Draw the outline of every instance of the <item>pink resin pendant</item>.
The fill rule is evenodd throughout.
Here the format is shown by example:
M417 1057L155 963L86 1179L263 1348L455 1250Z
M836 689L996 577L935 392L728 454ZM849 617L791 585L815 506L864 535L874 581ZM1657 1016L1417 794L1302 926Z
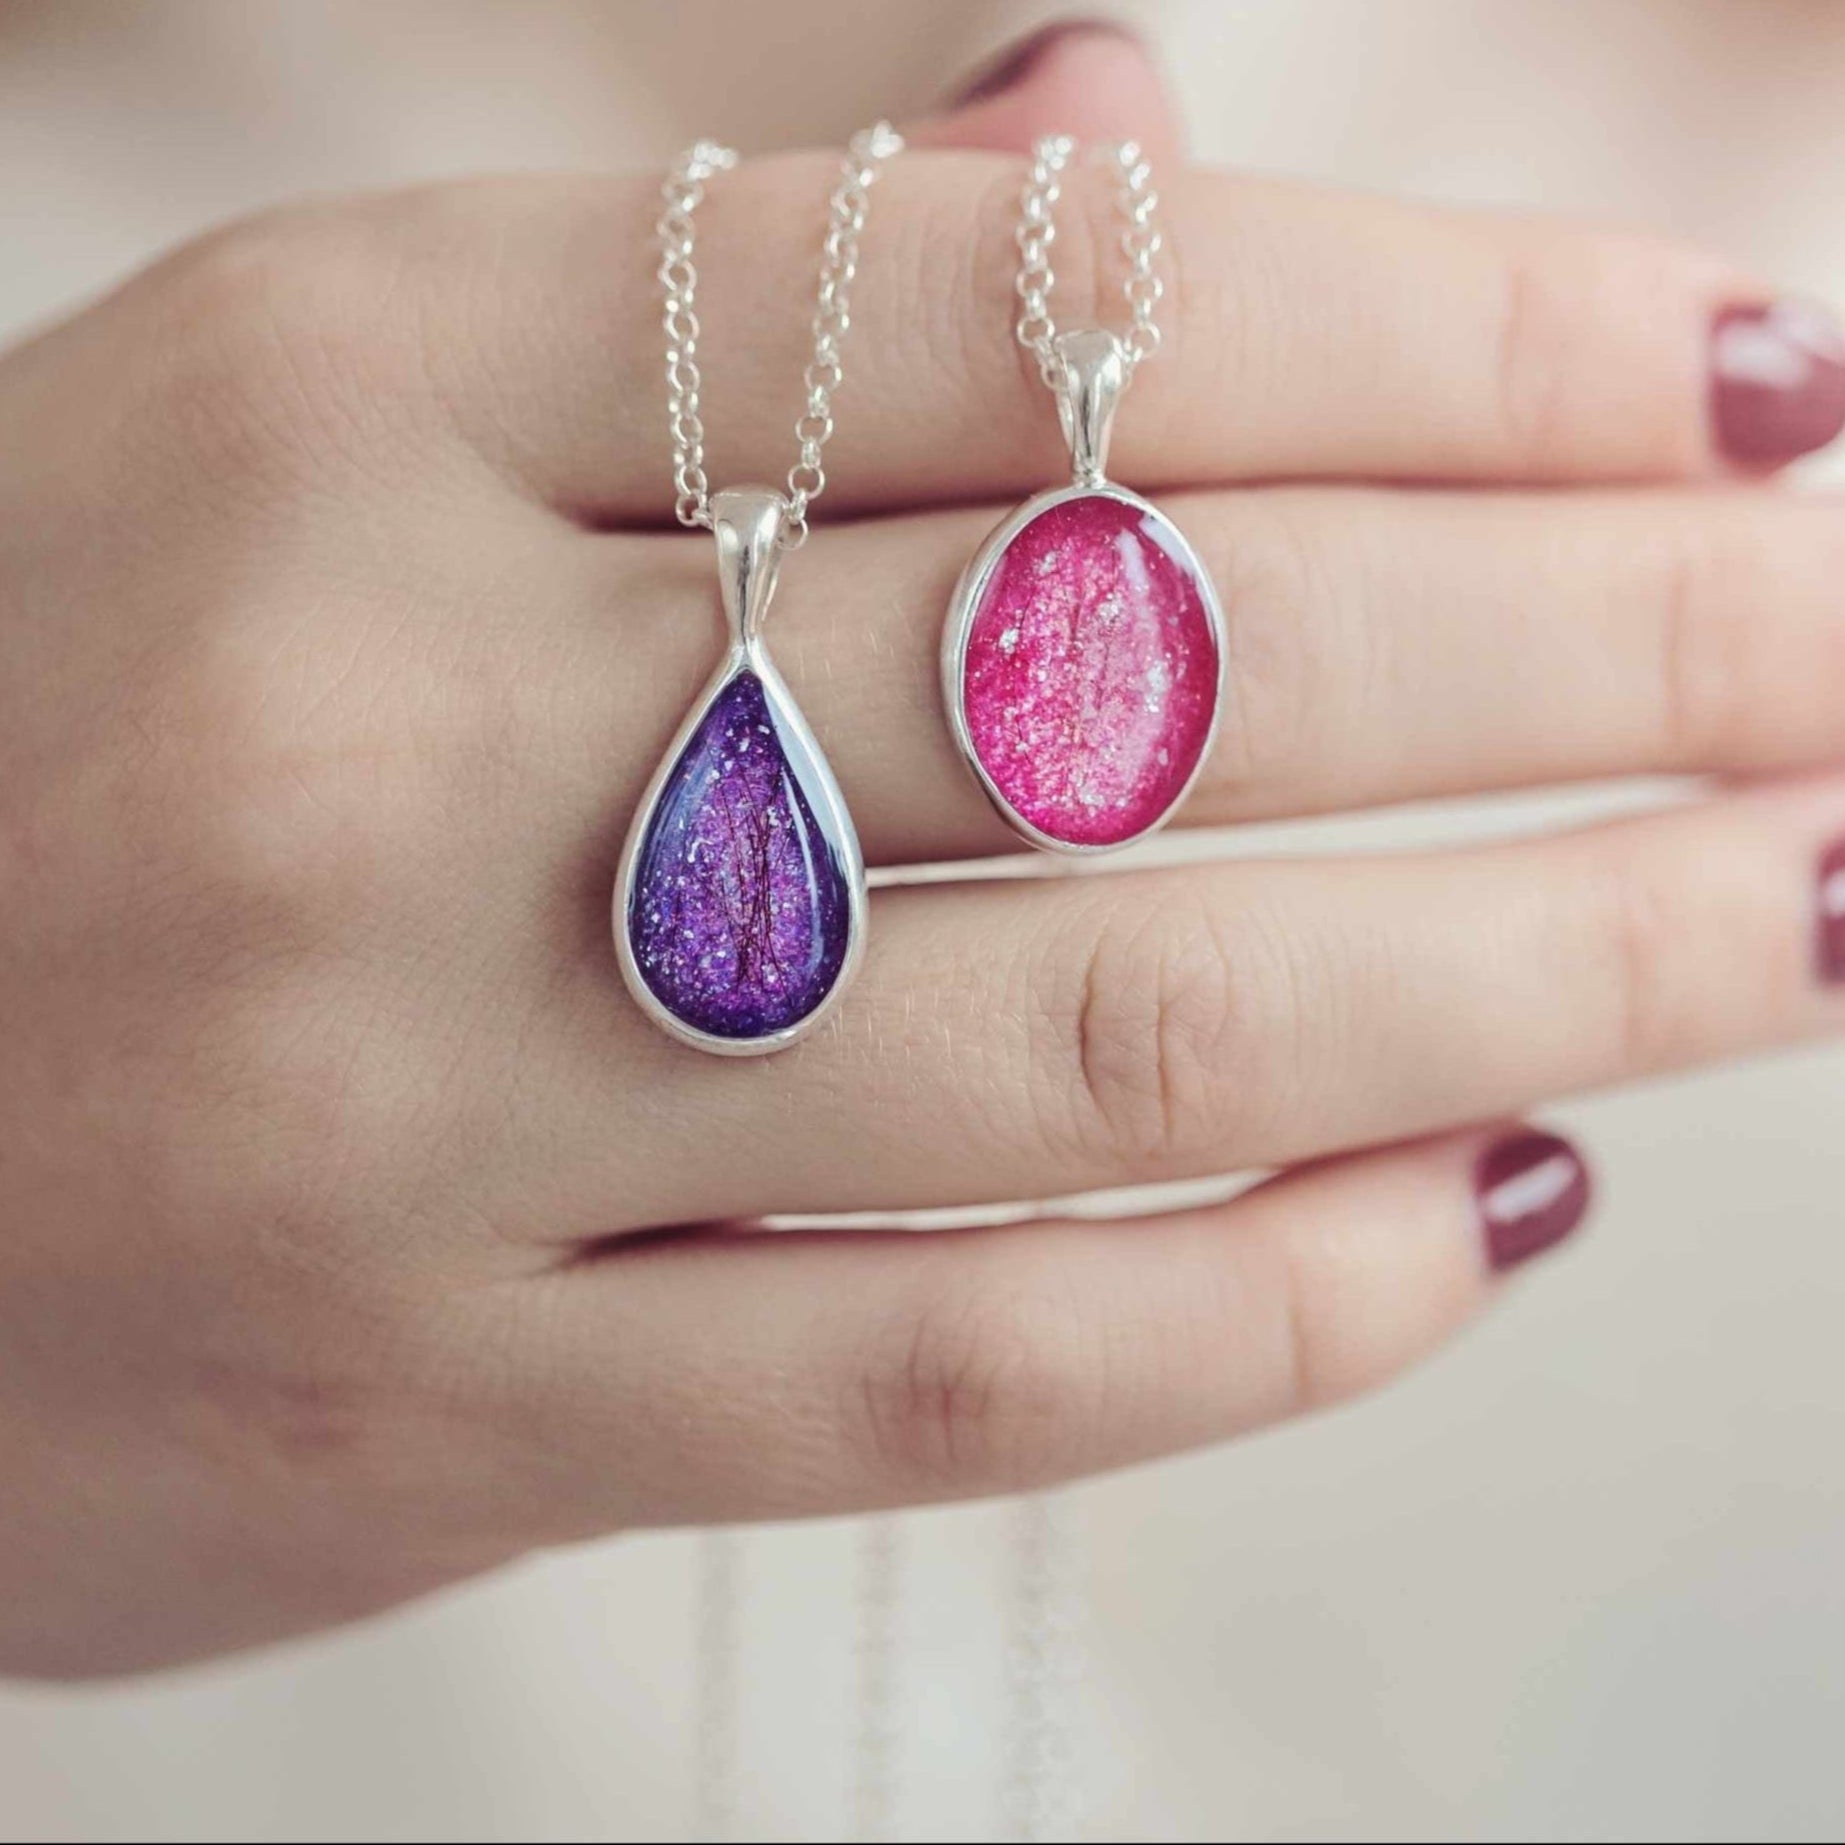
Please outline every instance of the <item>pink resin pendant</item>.
M1164 513L1102 477L1109 417L1121 386L1120 345L1108 333L1070 333L1056 342L1069 379L1059 401L1074 456L1076 482L1026 501L999 525L972 559L955 593L944 637L944 694L955 739L1000 814L1028 841L1046 849L1078 854L1113 850L1146 836L1170 818L1201 768L1215 731L1224 678L1225 626L1214 588L1188 543Z

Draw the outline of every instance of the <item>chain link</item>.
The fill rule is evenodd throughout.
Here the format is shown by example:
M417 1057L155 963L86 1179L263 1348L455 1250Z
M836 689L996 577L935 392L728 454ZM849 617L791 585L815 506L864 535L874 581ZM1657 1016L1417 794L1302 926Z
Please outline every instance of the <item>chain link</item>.
M682 525L709 525L709 487L704 465L704 433L700 410L701 378L696 358L700 327L695 310L697 273L693 260L693 212L704 197L705 184L713 174L733 169L739 158L734 150L702 139L684 152L670 170L662 188L663 209L655 227L661 258L656 274L663 290L669 425L674 455L675 512Z
M811 327L814 352L803 374L804 406L793 427L799 455L787 474L787 519L781 542L785 549L795 549L807 538L807 510L826 488L822 451L834 430L832 399L844 380L842 345L850 324L850 290L858 269L860 238L868 215L870 190L888 160L903 148L902 137L887 123L881 122L852 136L830 201ZM672 443L676 517L683 526L711 528L710 491L705 467L698 343L693 215L712 176L737 166L735 150L702 140L685 151L672 166L662 187L663 208L655 229L662 258L656 273L663 290L669 430Z
M1019 344L1035 356L1042 379L1052 390L1060 388L1064 371L1055 349L1057 329L1049 307L1055 281L1050 255L1056 238L1055 209L1062 194L1064 176L1079 147L1073 136L1046 136L1036 143L1021 200L1021 217L1015 235L1021 259L1015 286L1020 308L1014 331ZM1129 326L1122 338L1125 377L1130 380L1137 365L1158 349L1162 337L1154 315L1165 288L1154 266L1164 243L1156 219L1160 199L1152 184L1152 170L1138 143L1130 141L1095 150L1115 171L1119 212L1126 222L1118 245L1130 266L1122 291L1128 308Z

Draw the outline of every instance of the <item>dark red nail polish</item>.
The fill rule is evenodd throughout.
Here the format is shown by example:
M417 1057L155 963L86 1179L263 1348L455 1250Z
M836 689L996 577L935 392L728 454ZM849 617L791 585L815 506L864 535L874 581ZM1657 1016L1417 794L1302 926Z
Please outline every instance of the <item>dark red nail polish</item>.
M988 63L978 69L951 97L948 106L958 108L999 95L1020 84L1056 45L1075 36L1104 35L1139 43L1139 36L1127 25L1105 17L1084 17L1053 21L998 52Z
M1820 979L1827 984L1845 984L1845 839L1841 839L1821 854L1817 876L1817 922L1816 931L1817 965Z
M1748 468L1775 468L1827 445L1845 426L1845 330L1828 310L1803 300L1727 307L1714 316L1711 340L1711 414L1714 441L1730 461Z
M1493 1271L1506 1271L1561 1241L1583 1221L1590 1200L1591 1184L1586 1163L1569 1143L1552 1134L1527 1131L1493 1144L1479 1157L1475 1180L1487 1257Z

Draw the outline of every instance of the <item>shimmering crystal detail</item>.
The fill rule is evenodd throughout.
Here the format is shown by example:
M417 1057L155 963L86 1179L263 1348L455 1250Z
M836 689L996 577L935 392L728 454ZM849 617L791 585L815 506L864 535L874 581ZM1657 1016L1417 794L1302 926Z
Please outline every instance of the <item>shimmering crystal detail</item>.
M771 1035L806 1018L831 992L845 963L850 931L850 891L842 846L823 817L827 804L802 783L801 753L785 746L782 724L759 676L743 668L719 690L661 787L637 851L626 920L634 960L648 989L678 1020L714 1036L744 1040Z
M971 622L961 682L968 731L981 767L1014 810L1045 834L1074 845L1119 845L1161 821L1188 782L1210 737L1219 679L1219 640L1203 589L1173 526L1161 513L1100 494L1085 494L1047 508L1014 535L992 571Z

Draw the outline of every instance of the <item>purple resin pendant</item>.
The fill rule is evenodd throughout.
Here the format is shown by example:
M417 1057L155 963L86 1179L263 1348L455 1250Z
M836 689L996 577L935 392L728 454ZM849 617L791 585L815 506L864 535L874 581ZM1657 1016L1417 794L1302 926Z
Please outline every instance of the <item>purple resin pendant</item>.
M850 877L840 844L823 825L793 761L760 677L742 665L711 699L655 797L638 850L627 898L626 930L636 967L651 996L678 1021L703 1035L757 1046L810 1018L835 988L845 962L851 927Z
M650 784L630 831L615 894L614 929L621 969L637 1001L655 1022L682 1041L723 1054L753 1054L783 1048L810 1028L842 990L858 959L863 933L863 867L855 831L827 764L761 643L759 627L773 589L785 505L778 493L747 489L713 496L712 506L732 647L684 723Z

